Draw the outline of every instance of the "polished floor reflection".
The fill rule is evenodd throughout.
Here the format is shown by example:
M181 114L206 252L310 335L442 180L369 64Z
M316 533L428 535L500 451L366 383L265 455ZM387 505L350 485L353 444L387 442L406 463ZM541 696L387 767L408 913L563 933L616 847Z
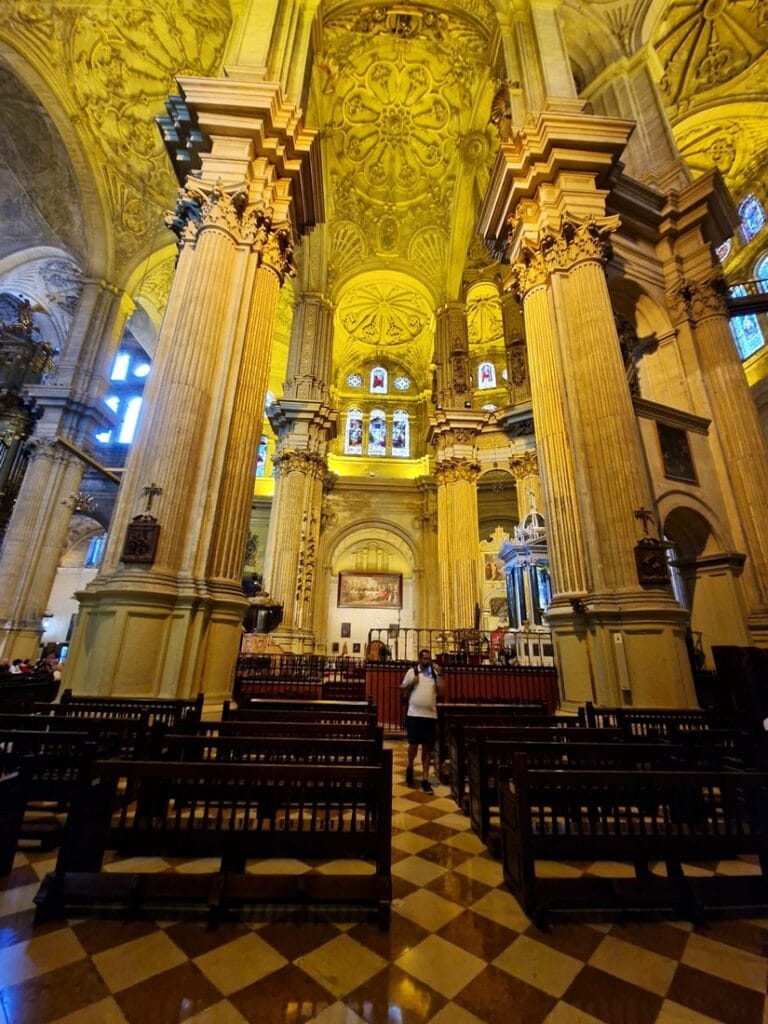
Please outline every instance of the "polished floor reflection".
M183 1020L195 1024L472 1024L622 1024L767 1024L768 920L717 922L704 927L665 922L626 926L560 925L545 934L534 927L502 884L500 865L487 854L442 785L431 796L404 784L404 749L401 744L395 755L393 866L395 898L390 932L383 933L363 919L321 914L294 917L276 912L210 929L198 921L72 920L33 928L32 901L42 875L53 866L52 854L21 854L11 875L0 881L0 1024L174 1024ZM142 870L200 871L210 864L157 860L136 864ZM541 865L552 873L623 871L620 865ZM757 866L747 861L707 865L703 870L754 872ZM306 866L289 862L284 870L306 870Z

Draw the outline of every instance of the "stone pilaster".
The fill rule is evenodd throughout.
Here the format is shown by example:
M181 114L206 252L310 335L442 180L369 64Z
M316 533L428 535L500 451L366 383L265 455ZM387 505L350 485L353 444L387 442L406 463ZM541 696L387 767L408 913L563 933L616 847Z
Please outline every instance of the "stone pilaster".
M286 398L324 403L328 401L328 380L330 376L333 332L333 307L323 295L305 292L296 307L293 321L284 394Z
M539 460L535 451L527 451L510 458L510 467L516 482L517 506L521 522L534 510L544 515L541 480L539 472Z
M460 302L450 302L436 312L436 333L435 348L438 379L436 398L438 406L444 409L462 408L471 403L472 395L472 386L470 378L469 347L465 305Z
M178 234L181 251L135 441L124 476L102 569L91 585L80 595L81 612L70 656L69 679L76 688L99 692L189 695L204 687L213 700L228 694L246 605L241 586L242 561L253 488L254 455L261 427L277 296L285 275L293 272L293 242L323 210L319 182L310 182L314 133L305 131L295 110L284 103L276 83L182 78L178 84L210 145L199 177L189 179L168 222ZM149 485L161 488L151 510L159 524L159 539L152 564L126 561L125 540L130 521L144 512Z
M519 305L512 293L508 291L503 294L501 303L504 328L505 351L507 375L507 385L510 405L514 406L530 401L531 395L527 348L523 333L522 313Z

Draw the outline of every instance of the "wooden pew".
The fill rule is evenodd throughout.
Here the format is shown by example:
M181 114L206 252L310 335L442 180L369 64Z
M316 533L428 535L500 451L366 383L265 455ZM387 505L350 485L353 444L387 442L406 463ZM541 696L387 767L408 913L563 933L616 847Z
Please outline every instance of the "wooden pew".
M451 786L451 794L461 808L468 812L468 791L469 769L466 747L468 739L481 735L500 740L507 738L543 742L569 739L575 742L612 741L623 738L623 732L617 729L609 730L594 730L573 726L574 718L551 718L545 719L531 718L531 719L507 721L497 719L489 723L476 720L465 723L454 730L449 743L449 774Z
M145 910L149 912L198 904L216 916L242 905L286 902L360 904L377 911L380 926L388 927L391 897L391 831L392 751L385 750L380 764L356 765L130 762L96 762L93 783L73 804L55 871L47 876L36 898L38 919L98 909ZM123 856L144 855L219 859L219 870L211 874L100 872L107 850L119 850ZM364 859L373 862L372 875L311 872L299 875L245 873L248 859L293 858L305 859ZM136 805L124 801L116 811L112 808L117 793L132 788L140 795ZM136 807L157 807L160 800L164 805L164 814L137 814Z
M673 734L683 731L704 731L733 724L724 718L722 713L699 709L620 707L600 707L588 702L579 711L584 724L590 727L611 727L624 728L627 734L638 738L647 737L669 737Z
M316 764L339 765L372 764L382 763L383 735L367 739L327 738L310 737L253 735L197 736L167 734L163 738L159 754L162 759L177 761L245 762L256 764Z
M211 722L201 722L196 731L197 736L247 736L292 737L310 739L316 738L339 739L376 739L378 743L383 743L383 729L372 721L362 722L324 722L284 720L250 720L230 719L225 721Z
M505 883L524 909L541 928L553 920L621 919L652 916L689 917L696 922L706 916L762 915L768 912L768 773L611 771L542 771L529 768L524 753L515 757L511 775L501 790L501 842ZM542 878L536 874L536 859L558 861L626 861L634 866L635 878ZM757 854L762 876L684 877L682 864L731 858L744 854ZM651 872L650 867L656 861L666 862L666 877Z
M226 700L223 705L221 718L223 722L235 721L248 722L277 720L301 722L325 723L376 724L377 718L376 707L367 703L327 702L320 701L303 703L297 702L297 706L291 706L289 702L264 702L234 709Z
M150 754L153 748L152 744L163 730L150 730L148 712L136 712L127 717L74 717L58 710L60 706L54 705L42 713L22 714L0 714L0 732L29 731L79 732L87 734L88 738L95 744L98 756L103 757L117 756L127 758Z
M201 719L205 697L201 691L195 699L107 697L74 696L71 690L64 690L59 707L62 713L76 717L103 717L129 717L147 713L149 728L160 726L177 731L193 731Z
M20 772L4 770L0 771L0 878L11 872L16 851L24 812L25 802Z
M61 682L56 680L51 673L34 673L32 674L9 674L0 678L0 711L7 712L23 713L31 709L35 703L49 703L55 699Z

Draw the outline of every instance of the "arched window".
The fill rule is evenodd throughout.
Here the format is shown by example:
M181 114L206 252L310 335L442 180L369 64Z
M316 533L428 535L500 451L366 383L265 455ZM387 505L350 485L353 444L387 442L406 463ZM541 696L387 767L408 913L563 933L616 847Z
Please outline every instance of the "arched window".
M266 472L267 453L268 439L266 435L262 435L257 450L257 455L255 477L264 477Z
M491 389L496 387L496 373L494 365L489 362L484 362L479 364L478 369L478 389Z
M385 411L378 409L373 409L370 414L368 437L368 445L367 454L370 456L386 456L387 427Z
M407 412L403 410L396 410L393 414L392 432L391 451L393 456L409 458L410 445L409 430L409 417Z
M722 263L727 259L731 251L732 243L730 239L729 239L715 249L715 254L719 262Z
M747 242L756 236L758 232L762 229L766 222L765 213L760 202L754 194L750 194L743 200L738 209L741 220L741 230L744 238Z
M345 454L352 455L362 455L363 447L363 414L360 409L354 408L347 411L346 421L344 447Z
M756 280L761 283L758 287L759 292L768 292L768 253L766 253L756 262L754 274Z
M757 318L753 313L743 316L735 317L730 320L730 327L736 343L741 359L745 360L756 351L763 346L765 340ZM738 297L747 295L747 289L742 285L737 285L731 288L731 296Z
M128 400L119 433L118 438L119 443L124 444L129 444L133 441L137 425L138 418L142 403L142 396L134 396Z
M370 375L370 392L377 394L386 394L388 390L388 375L386 369L379 366L372 369Z

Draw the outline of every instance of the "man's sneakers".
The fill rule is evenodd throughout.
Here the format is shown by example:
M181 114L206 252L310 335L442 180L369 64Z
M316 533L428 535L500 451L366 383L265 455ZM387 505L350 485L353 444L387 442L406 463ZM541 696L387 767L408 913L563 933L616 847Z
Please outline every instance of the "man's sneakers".
M428 794L433 794L433 789L430 783L427 779L423 779L421 783L421 787L424 792Z
M406 784L413 787L414 781L414 774L412 765L406 768L405 780Z

